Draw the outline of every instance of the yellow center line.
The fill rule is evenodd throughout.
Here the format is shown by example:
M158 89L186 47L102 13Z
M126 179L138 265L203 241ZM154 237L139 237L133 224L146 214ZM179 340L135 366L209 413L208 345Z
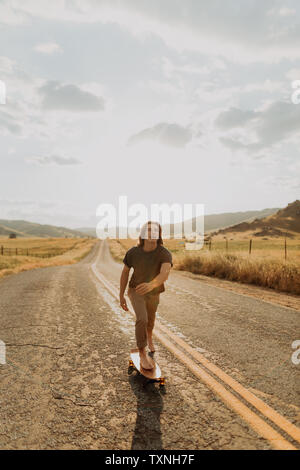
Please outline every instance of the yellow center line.
M156 332L157 338L183 363L199 378L221 398L225 404L233 410L249 424L257 433L259 435L268 440L275 449L282 450L298 450L284 438L268 424L245 405L235 396L200 367L184 353L183 353L160 332Z
M196 351L184 341L160 323L156 321L156 326L153 333L168 350L170 351L198 377L205 383L232 409L240 416L260 435L269 441L274 448L284 450L298 450L268 424L245 405L235 396L178 348L161 332L163 331L179 345L198 361L202 363L207 368L254 406L263 414L284 430L296 440L298 440L299 429L254 395L216 366L208 361L206 358ZM92 269L97 278L101 281L114 298L119 299L118 292L96 268L97 261L92 265ZM129 308L129 312L134 316L134 312Z
M206 359L202 354L197 351L163 325L157 322L157 326L179 345L188 352L188 353L212 372L239 394L259 411L288 434L296 441L300 443L300 429L285 418L247 389L217 366Z

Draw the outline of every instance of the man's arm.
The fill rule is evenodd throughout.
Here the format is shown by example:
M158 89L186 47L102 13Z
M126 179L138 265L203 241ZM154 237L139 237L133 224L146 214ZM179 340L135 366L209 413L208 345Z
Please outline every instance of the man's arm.
M143 283L136 287L136 292L141 295L143 295L162 284L163 283L167 280L170 272L171 267L171 263L167 262L166 263L162 263L161 267L160 272L153 280L147 283Z
M120 293L119 295L120 299L120 303L121 307L125 310L128 310L126 302L126 300L124 297L125 290L128 282L130 268L128 266L124 265L121 275L120 280Z
M151 281L148 283L151 285L152 289L155 288L159 286L167 280L171 269L171 263L167 263L162 263L160 271L160 273Z

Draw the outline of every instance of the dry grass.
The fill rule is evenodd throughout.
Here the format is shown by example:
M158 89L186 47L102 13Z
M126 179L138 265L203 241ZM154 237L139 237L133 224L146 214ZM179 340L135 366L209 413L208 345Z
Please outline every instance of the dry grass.
M26 251L28 250L30 255L45 257L60 255L80 245L84 239L64 238L25 238L9 239L4 237L0 237L0 249L2 245L5 248L11 250L11 253L15 253L15 249L18 249L20 253L26 255Z
M135 242L130 245L127 244L128 240L122 240L108 239L109 243L109 246L111 254L114 259L119 262L123 262L122 261L127 250L131 248L131 247L135 245Z
M25 238L17 240L4 238L0 238L0 245L7 247L29 248L33 252L34 256L17 256L13 255L5 256L0 256L0 278L12 274L32 269L43 267L64 265L69 264L73 264L79 261L88 254L98 240L86 238L78 239L52 238ZM47 255L51 257L42 257Z
M282 262L276 258L264 259L257 257L246 257L242 255L234 254L226 254L218 252L212 253L208 252L204 252L199 255L191 254L187 254L178 265L176 269L188 271L196 274L200 274L238 282L256 285L271 288L278 291L287 292L300 295L300 265L292 262Z
M254 256L263 259L268 259L275 258L279 260L284 260L285 256L285 245L284 238L257 239L252 236L252 242L251 257ZM249 239L232 239L228 238L228 253L237 254L248 255L249 251ZM287 260L300 264L300 237L293 239L287 239ZM226 253L226 243L225 239L214 239L212 241L212 252L218 251L219 252ZM208 246L205 246L204 251L208 251Z
M193 252L185 250L181 240L164 240L164 245L172 254L174 264L173 269L189 271L196 274L200 274L238 282L271 288L278 291L300 295L300 239L287 240L287 258L285 262L284 251L284 239L271 239L267 240L253 240L251 255L249 255L249 240L229 240L228 246L229 250L227 254L225 240L213 241L211 252L207 245L201 250ZM137 244L137 240L127 239L116 240L111 238L109 242L112 255L117 261L122 261L127 250Z

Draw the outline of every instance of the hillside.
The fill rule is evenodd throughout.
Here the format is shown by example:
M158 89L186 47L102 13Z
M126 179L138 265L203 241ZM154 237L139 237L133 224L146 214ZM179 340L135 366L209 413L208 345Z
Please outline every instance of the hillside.
M241 234L245 234L257 237L282 237L286 235L287 237L292 238L300 234L300 200L297 200L292 203L289 203L287 207L280 209L274 214L268 216L261 219L256 218L251 222L244 222L210 233L214 236L228 234L236 235Z
M217 230L221 228L225 228L245 221L251 222L256 218L261 218L266 217L273 214L277 212L281 208L268 208L261 210L244 211L236 212L232 212L216 214L204 214L204 229L206 234L214 230ZM78 227L77 230L85 233L92 236L96 236L96 228L90 227ZM176 223L170 225L170 234L177 234L181 233L181 223ZM164 224L162 227L164 233L166 233L166 227ZM193 220L193 227L197 226L196 225L195 218Z
M11 233L15 233L19 237L87 237L87 234L81 232L77 230L67 229L69 228L64 227L49 225L45 225L27 221L23 220L10 220L0 219L0 236L7 236Z
M252 231L257 232L254 236L264 236L267 234L270 236L282 236L283 231L291 231L290 237L295 232L300 233L299 215L296 213L300 211L300 201L297 200L283 209L277 208L268 208L258 211L250 211L232 212L217 214L205 214L204 219L204 225L205 233L209 235L214 235L235 232L240 233ZM13 232L19 237L89 237L87 236L97 237L96 230L94 227L80 227L75 230L60 226L40 224L23 220L10 220L0 219L0 236L7 236ZM181 223L176 223L172 232L172 224L171 227L171 233L180 233L181 227Z
M97 237L96 230L95 228L91 227L80 227L76 229L76 230L82 233L83 233L88 236Z
M250 222L257 218L260 219L271 215L277 212L279 208L267 208L262 210L244 211L223 213L217 214L204 214L204 230L206 234L210 234L210 232L223 228L230 227L233 225L244 222ZM170 233L178 234L181 230L181 223L175 223L173 229L171 224ZM196 231L196 218L193 218L192 220L193 226L192 232ZM164 231L164 225L163 228Z

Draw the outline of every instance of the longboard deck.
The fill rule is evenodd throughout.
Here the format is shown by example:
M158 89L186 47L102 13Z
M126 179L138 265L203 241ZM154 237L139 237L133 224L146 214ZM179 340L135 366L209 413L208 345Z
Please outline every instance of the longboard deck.
M143 375L149 379L155 380L156 379L161 379L161 370L159 366L155 361L152 357L152 359L154 363L154 365L153 369L145 369L140 365L140 361L139 350L137 349L131 349L130 352L130 356L135 368Z

